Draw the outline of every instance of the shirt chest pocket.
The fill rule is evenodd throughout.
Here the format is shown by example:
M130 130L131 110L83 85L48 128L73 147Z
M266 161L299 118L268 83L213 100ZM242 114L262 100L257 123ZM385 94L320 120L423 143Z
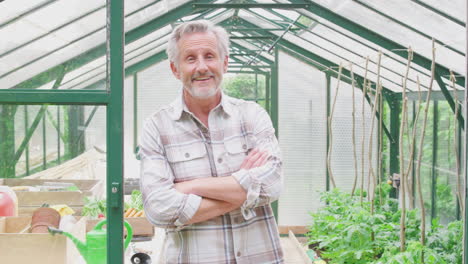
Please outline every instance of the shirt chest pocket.
M209 166L207 151L203 142L198 142L180 146L176 146L166 147L166 153L167 159L175 177L176 182L190 180L197 178L210 176L211 172Z
M239 170L242 163L247 155L248 155L249 151L255 147L255 141L253 136L243 136L239 137L236 137L225 141L224 144L226 150L226 154L229 160L228 165L231 173L235 172Z

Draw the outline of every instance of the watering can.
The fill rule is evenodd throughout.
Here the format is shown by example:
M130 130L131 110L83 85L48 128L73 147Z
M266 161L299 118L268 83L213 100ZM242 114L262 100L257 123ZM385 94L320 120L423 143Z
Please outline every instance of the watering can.
M67 232L57 229L49 227L49 232L54 235L55 234L62 234L66 236L72 240L85 260L87 264L107 264L107 234L106 230L101 229L107 222L107 220L102 220L95 226L93 230L89 231L86 235L86 243L82 242L71 234ZM124 221L125 228L127 229L127 236L125 240L124 247L127 248L133 236L133 231L131 226L128 222Z

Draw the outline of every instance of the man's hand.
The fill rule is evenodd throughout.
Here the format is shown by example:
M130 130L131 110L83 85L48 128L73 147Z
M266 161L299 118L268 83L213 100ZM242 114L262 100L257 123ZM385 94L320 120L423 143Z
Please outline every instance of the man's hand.
M247 170L265 165L270 155L267 151L261 151L257 149L252 149L249 153L245 158L240 168L243 169Z

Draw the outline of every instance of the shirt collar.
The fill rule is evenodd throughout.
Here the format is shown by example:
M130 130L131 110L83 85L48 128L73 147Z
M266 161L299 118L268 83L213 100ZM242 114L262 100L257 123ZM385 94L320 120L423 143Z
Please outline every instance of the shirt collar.
M170 117L174 120L179 120L182 116L183 112L190 113L184 101L183 94L183 89L179 94L175 101L171 102L169 110L170 110ZM223 111L230 116L233 114L232 104L231 101L231 97L230 97L222 92L221 93L221 101L219 105L214 108L218 108L220 106Z

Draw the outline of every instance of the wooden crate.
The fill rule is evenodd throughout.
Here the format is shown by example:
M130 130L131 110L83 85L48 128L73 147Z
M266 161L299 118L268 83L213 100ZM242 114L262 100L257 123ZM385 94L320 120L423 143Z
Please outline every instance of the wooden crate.
M70 264L83 263L83 260L75 246L69 239L62 235L18 233L27 229L31 221L31 217L21 216L19 217L0 217L0 263L24 263L47 264ZM84 242L85 234L85 229L86 219L84 218L76 223L71 233Z
M154 235L154 226L145 218L147 217L133 217L129 218L125 218L125 222L126 221L132 226L133 234L134 237L153 237ZM94 228L94 226L102 219L95 219L91 220L88 220L86 224L86 232L88 232Z
M84 203L84 197L89 196L102 197L104 190L104 188L101 180L76 180L54 179L0 179L0 185L6 185L11 187L16 186L35 186L44 184L46 182L50 182L73 183L80 191L38 191L34 192L28 191L17 191L16 194L18 198L19 215L31 215L33 211L44 203L51 205L61 204L65 204L67 205L79 213Z

